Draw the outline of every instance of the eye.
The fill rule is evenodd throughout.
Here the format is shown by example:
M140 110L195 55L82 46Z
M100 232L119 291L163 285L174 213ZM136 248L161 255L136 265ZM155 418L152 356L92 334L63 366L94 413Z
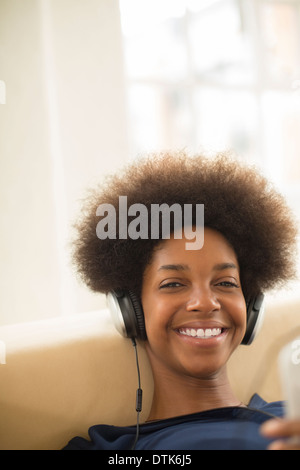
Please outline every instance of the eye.
M233 287L235 288L239 288L239 286L236 282L230 281L221 281L223 282L219 282L217 285L222 287L233 288Z
M160 286L160 289L169 288L173 288L182 287L183 284L182 284L178 282L172 281L174 282L169 282L164 284Z

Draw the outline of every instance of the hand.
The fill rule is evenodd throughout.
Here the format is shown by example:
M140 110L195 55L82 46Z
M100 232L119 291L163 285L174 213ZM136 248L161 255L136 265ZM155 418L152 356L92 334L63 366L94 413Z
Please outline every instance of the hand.
M300 450L300 419L293 420L287 419L270 419L263 424L260 429L261 433L266 437L271 439L275 439L268 447L269 450Z

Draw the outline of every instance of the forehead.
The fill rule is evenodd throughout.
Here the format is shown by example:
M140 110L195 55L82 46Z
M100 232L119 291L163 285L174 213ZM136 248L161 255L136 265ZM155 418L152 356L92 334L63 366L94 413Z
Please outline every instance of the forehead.
M198 250L186 250L186 240L183 235L181 239L175 239L172 237L168 240L162 241L154 251L150 265L153 269L158 270L165 265L176 264L191 268L195 266L203 268L204 266L208 268L220 264L225 263L235 265L238 269L238 262L237 257L233 248L222 234L211 228L204 228L204 243L202 248Z

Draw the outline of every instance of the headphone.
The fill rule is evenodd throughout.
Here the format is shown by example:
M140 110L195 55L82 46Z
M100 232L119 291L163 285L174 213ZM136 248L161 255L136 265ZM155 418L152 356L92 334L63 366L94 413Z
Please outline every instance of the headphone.
M113 322L118 332L124 337L134 339L146 340L147 338L145 326L143 309L139 299L131 290L116 290L106 294L107 304L112 316ZM250 345L256 336L261 327L264 315L264 294L260 293L256 296L246 300L247 314L247 325L245 334L241 344L246 345Z

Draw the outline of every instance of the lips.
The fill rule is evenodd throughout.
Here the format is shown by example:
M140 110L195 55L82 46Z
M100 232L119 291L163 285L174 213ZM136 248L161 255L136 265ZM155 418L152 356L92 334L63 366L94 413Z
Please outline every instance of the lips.
M219 328L197 328L199 329L191 328L182 328L178 329L178 332L182 335L183 335L204 339L206 339L218 336L222 333L222 328L217 327Z
M175 331L182 339L189 340L207 340L218 340L224 337L229 330L228 326L218 322L213 321L211 322L195 321L197 322L189 322L178 326Z

